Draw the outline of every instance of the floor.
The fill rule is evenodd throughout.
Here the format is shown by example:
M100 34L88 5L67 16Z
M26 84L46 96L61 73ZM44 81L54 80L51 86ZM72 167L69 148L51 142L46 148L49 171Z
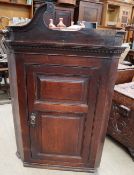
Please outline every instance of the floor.
M7 104L11 102L10 97L10 95L5 92L1 90L0 91L0 105L3 104ZM3 79L1 83L0 81L0 86L5 84L4 83L4 82ZM8 84L9 83L9 79L7 79Z
M0 105L3 104L7 104L11 102L11 101L8 94L3 92L3 91L0 90Z
M5 105L0 105L0 161L1 159L0 166L0 174L3 175L64 175L86 175L90 173L87 173L71 172L42 169L27 168L23 167L22 162L17 158L15 154L16 150L13 122L12 117L11 107L10 103ZM102 157L101 165L98 171L95 175L134 175L134 163L131 158L120 146L116 144L108 138L106 138L104 149Z

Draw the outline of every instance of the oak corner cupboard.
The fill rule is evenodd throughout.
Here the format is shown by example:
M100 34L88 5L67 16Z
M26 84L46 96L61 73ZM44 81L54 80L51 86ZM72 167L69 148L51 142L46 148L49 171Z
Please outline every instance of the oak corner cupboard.
M49 168L64 170L70 170L88 172L93 172L99 167L107 126L115 77L119 58L124 49L120 47L124 33L120 31L106 30L83 29L78 31L65 31L53 30L47 29L49 18L52 18L55 9L51 3L46 3L37 10L35 15L31 22L24 26L15 26L9 27L7 33L5 34L6 44L8 48L9 66L11 89L13 112L17 146L17 151L25 166Z

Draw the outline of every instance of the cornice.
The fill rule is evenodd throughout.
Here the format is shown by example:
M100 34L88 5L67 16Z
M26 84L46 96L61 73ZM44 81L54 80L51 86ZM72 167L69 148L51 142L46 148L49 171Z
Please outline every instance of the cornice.
M60 43L62 44L53 45L55 44L25 44L12 43L8 44L8 47L15 52L22 52L24 51L34 53L40 53L44 52L47 53L47 50L49 54L51 50L53 54L54 53L65 53L72 54L70 53L76 54L78 53L80 55L88 55L105 56L117 56L124 52L125 48L123 47L111 47L97 46L75 45L67 45Z

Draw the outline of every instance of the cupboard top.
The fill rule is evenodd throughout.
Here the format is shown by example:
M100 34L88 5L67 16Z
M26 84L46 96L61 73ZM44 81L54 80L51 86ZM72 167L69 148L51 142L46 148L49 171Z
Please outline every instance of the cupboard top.
M115 30L104 30L88 29L84 29L77 31L66 31L52 30L47 27L49 23L49 19L54 17L54 7L52 3L47 3L43 5L36 11L35 15L31 21L31 22L24 26L13 26L9 27L7 32L5 36L6 40L6 42L9 48L14 50L17 47L22 48L22 50L25 46L25 48L34 47L32 48L41 47L55 47L55 49L60 48L60 49L64 47L65 49L68 48L80 49L89 50L94 47L95 49L102 48L102 47L108 49L108 50L112 48L115 50L121 49L120 46L122 42L124 34L124 32Z

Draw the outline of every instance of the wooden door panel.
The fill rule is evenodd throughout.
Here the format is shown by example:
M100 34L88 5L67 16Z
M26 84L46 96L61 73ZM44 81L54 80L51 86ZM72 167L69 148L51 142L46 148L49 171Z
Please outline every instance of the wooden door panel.
M53 76L51 76L39 75L38 74L36 87L38 87L37 92L37 96L38 100L49 101L62 102L60 101L67 102L77 102L84 103L86 100L87 94L87 90L88 78L74 77Z
M42 157L43 159L54 160L64 160L68 155L68 160L70 159L74 160L75 159L81 160L82 158L82 152L81 152L83 145L83 141L82 139L83 137L85 117L84 115L61 114L54 113L38 113L37 115L37 119L38 127L37 124L35 128L31 128L32 156L33 158L37 158Z
M60 66L38 65L29 65L31 66L27 66L28 74L27 73L28 81L28 85L29 83L28 89L30 98L28 100L29 110L31 113L34 109L38 110L55 111L57 110L63 112L63 111L67 112L86 112L87 114L88 107L87 103L88 93L88 89L90 85L92 82L91 77L93 77L97 79L97 73L99 69L98 67L88 68L80 68L72 67ZM45 90L44 92L44 85L46 89L46 84L50 83L51 81L51 90L53 84L53 91L52 89L53 97L54 98L48 99L49 98L45 99L46 95L48 96L48 89L50 92L50 85L46 92ZM75 87L74 92L72 92L71 85L74 89ZM71 101L71 95L73 94L72 99ZM58 83L58 87L57 88L56 83ZM56 95L59 98L55 98ZM63 95L63 91L64 92L64 98ZM66 92L68 93L66 95L65 92ZM61 91L62 89L62 93L61 95ZM70 102L69 100L70 97Z
M31 150L32 158L38 160L42 159L42 162L47 160L54 161L61 161L61 162L65 160L69 162L71 161L77 163L87 163L89 154L89 147L92 128L93 117L95 112L95 108L97 97L99 85L99 76L98 72L99 68L95 67L88 68L72 67L45 65L28 65L26 69L27 71L27 85L28 95L29 117L29 121L32 113L36 113L36 123L35 127L30 126Z
M42 138L42 149L43 153L55 154L70 155L76 155L76 156L80 154L79 145L78 143L79 139L79 131L81 128L79 127L81 122L79 118L77 117L59 116L42 116L42 131L44 134ZM70 131L72 132L69 132Z

